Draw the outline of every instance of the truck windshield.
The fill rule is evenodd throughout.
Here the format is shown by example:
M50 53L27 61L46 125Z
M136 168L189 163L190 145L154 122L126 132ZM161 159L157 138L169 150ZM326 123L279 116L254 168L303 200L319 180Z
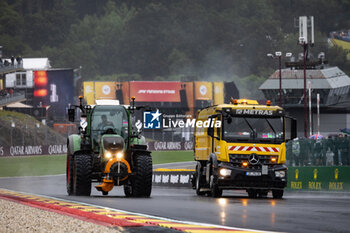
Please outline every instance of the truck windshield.
M280 142L284 140L283 127L283 117L272 118L270 117L229 117L224 119L223 126L223 139L229 142L245 141L258 142Z

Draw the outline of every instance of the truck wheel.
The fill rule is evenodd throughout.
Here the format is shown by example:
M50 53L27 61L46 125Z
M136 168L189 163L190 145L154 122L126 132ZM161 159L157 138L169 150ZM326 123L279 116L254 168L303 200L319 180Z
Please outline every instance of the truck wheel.
M200 190L202 186L201 183L202 185L202 179L203 181L201 174L199 166L197 165L196 173L195 178L195 185L196 193L198 196L202 196L205 195L205 192L201 191Z
M272 190L272 195L274 199L281 199L283 196L284 190Z
M268 191L264 190L259 190L258 192L258 196L261 198L266 198L268 194Z
M256 198L257 196L257 190L253 189L248 189L247 191L249 199L250 198Z
M132 195L136 197L149 197L151 193L152 185L152 160L151 156L145 155L140 155L136 157L135 166L135 173L134 182L132 182Z
M91 192L91 183L92 165L92 161L90 156L88 155L77 155L76 157L75 155L74 166L74 194L80 196L90 196Z
M68 195L73 195L73 168L72 157L71 155L67 155L66 170L66 187Z
M214 197L221 197L222 195L222 191L223 193L222 189L219 188L217 183L217 179L214 174L214 168L212 168L210 178L210 184L211 196Z

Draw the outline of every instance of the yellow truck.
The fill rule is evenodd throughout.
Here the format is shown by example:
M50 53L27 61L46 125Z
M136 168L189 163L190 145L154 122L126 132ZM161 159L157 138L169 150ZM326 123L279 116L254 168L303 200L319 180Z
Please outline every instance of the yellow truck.
M249 197L253 198L258 197L266 197L271 190L273 198L282 198L287 182L286 149L286 142L296 137L297 131L296 120L285 115L285 111L280 106L271 106L271 102L267 100L266 105L260 105L256 100L240 99L231 99L230 104L225 104L210 106L199 111L196 118L194 138L194 154L196 163L196 171L193 178L193 187L196 191L197 195L203 195L208 194L214 197L221 197L223 189L239 189L246 190Z

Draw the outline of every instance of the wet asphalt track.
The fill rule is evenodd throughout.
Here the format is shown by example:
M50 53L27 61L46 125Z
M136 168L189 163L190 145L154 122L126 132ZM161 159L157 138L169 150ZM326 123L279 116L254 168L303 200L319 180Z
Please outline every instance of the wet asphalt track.
M197 197L194 190L183 188L178 189L153 186L151 198L125 198L121 187L113 189L109 196L103 196L93 189L91 197L81 197L67 196L65 188L65 174L55 176L11 178L0 178L0 188L4 188L19 191L50 196L58 198L83 202L122 210L185 221L191 221L259 230L293 232L350 232L350 194L310 193L306 192L300 193L290 192L285 194L284 199L280 200L271 199L270 193L268 198L260 199L249 199L244 191L224 191L223 198Z

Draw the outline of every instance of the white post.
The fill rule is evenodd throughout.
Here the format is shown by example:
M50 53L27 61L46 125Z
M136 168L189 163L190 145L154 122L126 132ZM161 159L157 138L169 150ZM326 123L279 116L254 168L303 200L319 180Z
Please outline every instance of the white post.
M312 16L310 16L310 20L311 24L310 22L311 26L310 24L311 28L311 43L313 46L314 42L314 17Z
M320 133L320 111L319 107L320 97L319 93L317 93L317 122L318 132L318 136Z
M308 84L309 100L309 126L310 134L309 136L313 135L312 134L312 113L311 109L312 111L311 106L311 83L309 80Z

